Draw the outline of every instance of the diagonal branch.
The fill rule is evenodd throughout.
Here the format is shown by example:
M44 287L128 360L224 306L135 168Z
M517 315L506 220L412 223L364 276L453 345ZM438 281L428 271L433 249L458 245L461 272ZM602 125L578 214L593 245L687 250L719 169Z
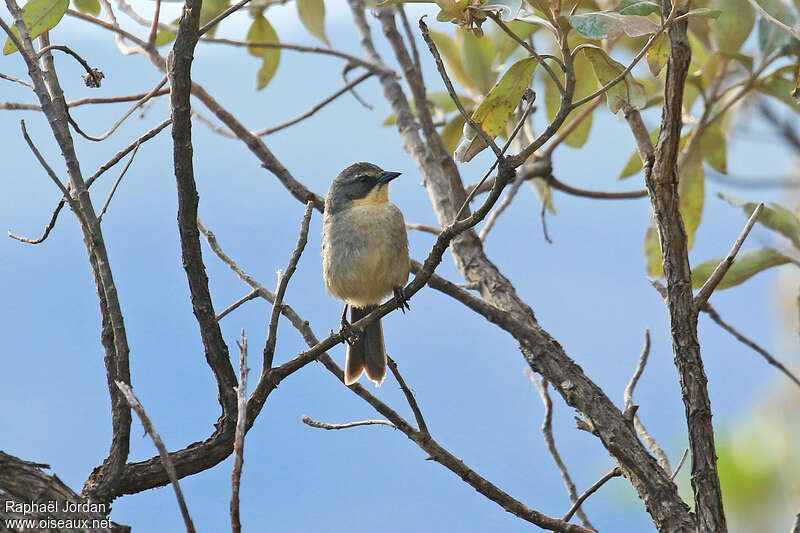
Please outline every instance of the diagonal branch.
M722 280L732 264L741 247L759 216L764 207L764 203L759 203L753 211L749 219L728 254L718 265L706 281L694 298L694 306L698 311L706 303L717 286Z

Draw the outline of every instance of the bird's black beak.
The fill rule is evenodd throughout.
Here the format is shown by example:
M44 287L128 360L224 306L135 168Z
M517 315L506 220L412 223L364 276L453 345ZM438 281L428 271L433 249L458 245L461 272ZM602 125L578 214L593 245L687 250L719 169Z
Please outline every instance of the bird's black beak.
M401 172L396 172L384 171L378 179L378 183L384 184L388 183L392 180L401 175Z

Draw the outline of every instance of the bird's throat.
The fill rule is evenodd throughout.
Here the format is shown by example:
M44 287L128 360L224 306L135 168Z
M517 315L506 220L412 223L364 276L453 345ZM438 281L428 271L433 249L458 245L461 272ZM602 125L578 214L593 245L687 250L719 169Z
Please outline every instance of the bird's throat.
M386 204L389 200L389 188L388 184L381 184L374 187L365 197L353 200L353 204L356 206L370 206Z

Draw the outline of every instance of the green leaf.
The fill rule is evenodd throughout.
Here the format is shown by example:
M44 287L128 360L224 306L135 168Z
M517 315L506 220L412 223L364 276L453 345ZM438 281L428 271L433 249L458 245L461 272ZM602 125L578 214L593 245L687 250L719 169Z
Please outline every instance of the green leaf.
M528 57L515 62L489 92L472 115L473 121L481 125L482 129L491 137L495 137L503 132L514 110L532 81L537 62L535 58ZM464 139L456 151L456 159L463 162L469 161L485 147L482 138L468 124L464 126Z
M32 39L53 28L59 23L69 6L69 0L30 0L23 8L23 20ZM3 50L3 55L8 55L17 51L17 47L9 37L6 41ZM12 32L19 40L20 36L15 24L12 27Z
M652 224L647 229L645 237L644 250L648 275L655 277L664 277L662 256L662 252L657 230Z
M651 46L647 53L647 60L648 66L653 76L658 76L661 71L667 62L671 51L670 41L667 33L665 32L657 37Z
M696 231L700 224L704 205L705 191L705 179L702 161L698 151L691 155L681 171L678 187L680 210L683 218L688 240L687 245L688 250L692 249Z
M763 248L739 253L734 262L718 285L716 290L723 290L740 284L760 272L769 268L789 263L790 259L770 248ZM712 259L701 263L692 270L692 289L698 289L706 282L722 259Z
M457 44L451 37L444 33L438 32L431 30L429 33L437 47L447 66L447 71L450 77L465 87L472 87L469 77L466 72L463 65Z
M630 37L637 37L658 32L658 26L645 17L634 15L625 16L615 12L592 12L570 16L569 21L571 26L581 34L591 39L608 39L615 38L624 33Z
M643 167L643 163L640 155L638 151L634 151L618 177L620 180L637 174ZM660 128L656 128L649 133L650 139L653 144L657 142L660 131Z
M615 9L615 11L623 15L641 15L645 16L659 11L661 7L658 3L650 0L623 0Z
M776 203L771 203L769 207L765 205L757 221L766 227L775 231L781 234L792 242L794 246L800 250L800 219L789 209ZM747 217L751 216L758 204L753 202L742 203L735 197L719 192L718 196L733 206L741 208Z
M76 8L81 12L91 14L96 16L100 14L101 8L99 0L73 0Z
M156 35L155 43L156 47L164 46L172 42L176 39L177 35L173 32L169 30L163 29L159 29ZM177 26L180 20L179 18L172 21L170 25Z
M778 99L787 105L796 112L800 112L800 106L793 96L796 86L794 79L794 65L788 65L775 71L765 78L760 80L755 86L756 90L764 94L766 94Z
M690 10L687 14L688 17L696 17L716 19L722 14L722 10L718 9L702 8L697 8L699 9Z
M628 72L623 79L606 91L606 97L607 103L613 114L619 111L626 103L637 109L643 108L646 104L646 94L643 85L633 78ZM581 50L589 60L600 84L604 86L618 77L626 69L623 65L612 59L600 48L589 44Z
M493 42L497 51L497 55L496 59L498 63L502 64L517 50L521 48L517 41L508 36L505 32L499 29L494 29L489 35ZM511 30L511 31L522 39L526 40L537 31L541 26L532 24L518 20L514 20L506 24Z
M464 117L458 112L451 121L446 124L440 134L445 145L450 153L454 152L461 138L463 129L466 121Z
M308 31L327 45L330 46L330 43L326 35L324 23L325 17L325 6L323 0L296 0L297 8L300 19Z
M727 52L738 52L742 45L748 38L755 24L755 12L746 0L713 0L712 4L714 8L721 10L720 16L712 22L712 32L718 49Z
M280 61L280 48L271 48L250 46L248 49L249 53L263 59L261 67L257 73L257 82L256 87L258 91L265 88L274 76ZM275 30L269 22L263 15L260 14L255 17L246 37L248 41L254 42L275 43L279 42L277 34Z
M726 157L726 138L718 120L707 127L700 141L700 150L704 159L709 165L720 173L727 174Z
M497 73L492 68L492 64L497 51L489 38L477 38L472 31L457 29L460 50L465 72L470 82L469 86L475 89L481 94L486 94L497 79Z

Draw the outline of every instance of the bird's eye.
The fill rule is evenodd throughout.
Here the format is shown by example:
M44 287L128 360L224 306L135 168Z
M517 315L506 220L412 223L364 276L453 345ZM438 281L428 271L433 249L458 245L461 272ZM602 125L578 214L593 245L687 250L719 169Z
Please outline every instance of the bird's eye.
M369 178L369 177L365 175L362 175L357 178L357 180L358 182L363 183L367 182Z

